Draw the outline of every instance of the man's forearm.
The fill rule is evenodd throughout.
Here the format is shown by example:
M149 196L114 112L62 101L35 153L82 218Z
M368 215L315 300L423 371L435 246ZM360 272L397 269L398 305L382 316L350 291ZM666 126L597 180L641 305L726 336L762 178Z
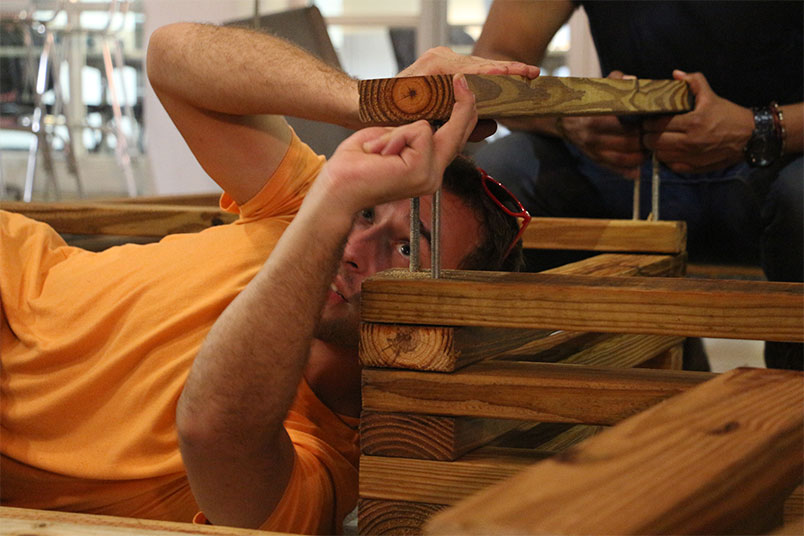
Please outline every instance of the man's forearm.
M314 187L263 268L230 305L214 325L196 359L177 408L177 422L182 453L195 496L208 518L217 524L255 527L265 520L281 496L293 465L293 451L282 424L302 376L319 313L351 225L351 212L334 209L319 189Z
M151 37L148 49L148 74L151 84L160 92L177 97L200 109L235 115L249 115L270 114L295 116L335 123L354 128L359 127L357 83L346 74L325 64L289 42L267 34L246 29L187 23L179 23L159 28Z

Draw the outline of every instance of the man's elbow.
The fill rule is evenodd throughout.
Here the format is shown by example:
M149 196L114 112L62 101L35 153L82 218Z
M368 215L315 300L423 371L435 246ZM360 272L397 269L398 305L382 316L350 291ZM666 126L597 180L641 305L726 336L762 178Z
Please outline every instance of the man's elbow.
M192 25L191 23L172 23L156 29L149 38L146 59L146 67L148 78L152 86L156 89L163 87L169 82L171 72L175 73L178 61L177 53L181 48L181 43L186 40L186 36Z

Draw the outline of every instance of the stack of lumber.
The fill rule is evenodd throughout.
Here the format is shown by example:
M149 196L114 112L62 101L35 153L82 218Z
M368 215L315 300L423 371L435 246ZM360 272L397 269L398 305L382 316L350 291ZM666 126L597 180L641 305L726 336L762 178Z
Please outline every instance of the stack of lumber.
M439 280L401 270L379 274L363 283L361 358L364 367L358 526L360 534L420 534L431 516L456 504L456 514L439 514L428 528L432 534L543 533L643 533L656 525L634 519L630 526L584 524L580 532L559 513L554 524L530 524L542 515L524 516L533 495L548 513L587 485L594 500L596 486L619 473L639 475L664 447L669 450L660 467L644 474L622 501L636 500L651 477L686 479L721 455L728 468L751 461L747 474L724 471L688 484L682 501L741 496L736 490L761 474L769 476L748 493L752 508L740 503L747 516L721 516L705 527L767 529L781 522L781 503L801 481L801 423L804 417L794 389L803 379L795 373L742 373L737 379L703 391L683 408L699 418L717 440L698 457L688 455L690 438L679 433L681 417L666 425L628 425L631 417L717 377L709 373L679 371L683 336L697 335L768 340L803 340L802 285L760 282L684 280L683 226L666 235L669 222L659 222L655 236L648 231L640 248L669 254L603 254L536 275L445 271ZM515 488L506 480L536 463L563 466L585 453L587 443L608 445L603 438L616 430L625 446L636 428L650 439L637 442L634 466L612 464L585 484L561 486L563 476L537 474ZM525 238L547 248L569 243L568 249L609 250L634 246L624 227L639 231L656 222L554 221L537 222L552 231ZM732 421L758 432L749 440L761 446L724 455L734 438ZM717 413L735 393L750 397L733 412ZM689 472L677 475L667 466L693 459ZM588 505L582 501L566 515L583 517ZM591 451L591 465L616 453ZM763 448L774 453L755 460ZM576 233L571 223L579 223L585 229ZM623 422L600 435L599 429ZM485 494L485 487L506 481ZM763 428L763 418L775 422ZM686 521L694 514L679 514Z

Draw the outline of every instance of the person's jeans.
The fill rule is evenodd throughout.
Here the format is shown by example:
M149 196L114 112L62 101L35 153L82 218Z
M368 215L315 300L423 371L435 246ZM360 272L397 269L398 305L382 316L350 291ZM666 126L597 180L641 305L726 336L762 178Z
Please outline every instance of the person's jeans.
M761 265L768 280L804 282L804 173L801 157L785 159L771 168L761 169L739 164L715 173L701 174L679 174L661 166L660 220L682 220L687 222L689 259L694 262L719 262ZM483 148L475 154L476 163L511 189L533 216L628 219L632 217L633 182L593 162L578 150L560 139L521 132L515 132ZM803 369L802 344L766 343L765 362L769 367ZM649 159L643 165L640 195L640 217L645 218L651 209L651 163ZM528 254L529 269L543 269L550 266L541 266Z

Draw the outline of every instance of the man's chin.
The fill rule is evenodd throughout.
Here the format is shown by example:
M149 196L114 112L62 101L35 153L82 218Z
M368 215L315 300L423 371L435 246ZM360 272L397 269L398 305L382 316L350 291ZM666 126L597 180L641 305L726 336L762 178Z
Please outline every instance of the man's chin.
M340 346L346 348L352 348L357 351L359 344L359 322L346 320L338 321L332 321L322 320L317 327L314 337L323 342Z

